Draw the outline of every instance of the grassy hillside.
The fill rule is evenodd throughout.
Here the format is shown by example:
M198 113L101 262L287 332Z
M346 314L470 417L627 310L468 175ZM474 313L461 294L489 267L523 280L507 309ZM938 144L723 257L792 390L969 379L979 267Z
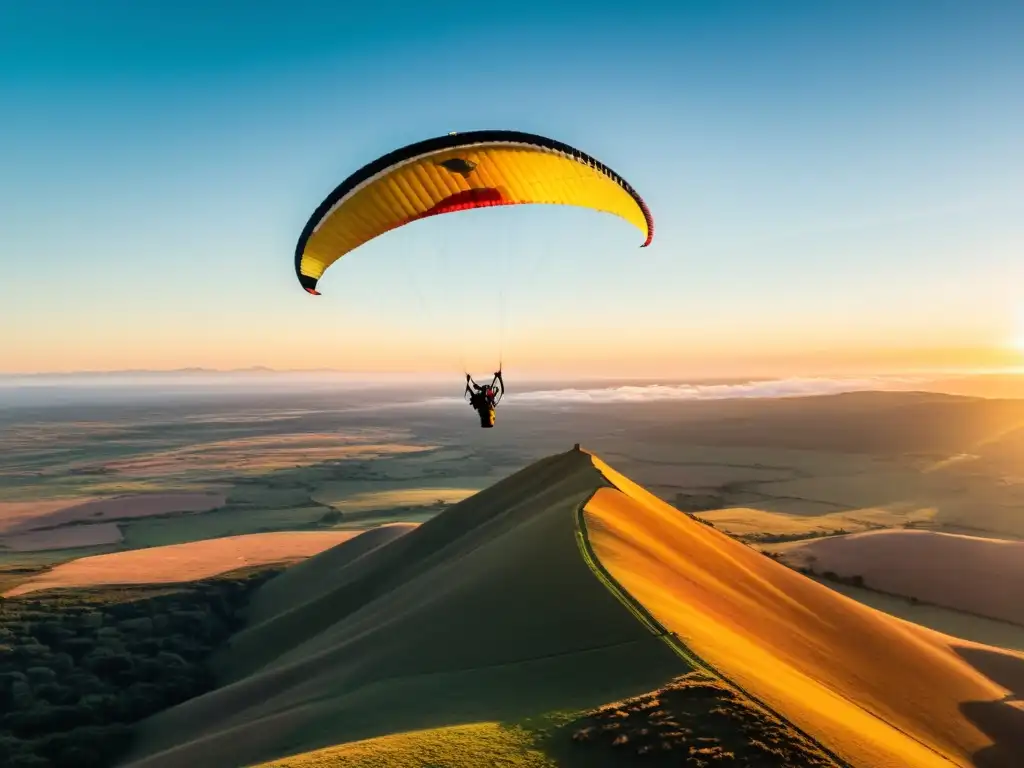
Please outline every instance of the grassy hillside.
M994 745L989 730L997 721L1018 718L1021 711L1003 700L1014 691L965 662L964 653L978 652L981 647L902 622L849 600L670 507L595 458L596 465L615 487L600 489L584 508L593 551L618 583L693 652L854 765L875 768L963 765L1018 767L1024 744L1020 736L1003 732ZM1024 656L984 650L1006 668L1024 673ZM984 717L968 708L965 702L976 702Z
M259 625L273 617L297 607L297 600L302 603L311 603L336 589L340 572L371 552L416 528L415 524L397 523L377 527L329 549L320 555L300 562L266 585L256 594L248 610L249 625Z
M837 764L815 745L795 732L792 728L731 687L696 670L655 691L570 716L550 717L518 724L481 723L402 733L333 747L265 764L258 768L321 768L343 765L353 768L436 768L478 768L485 765L507 768L623 768L633 766L648 768L738 766L750 768L836 768Z
M540 461L397 538L352 560L331 551L319 557L338 559L338 570L327 576L313 559L306 566L309 579L294 573L290 601L270 582L265 603L253 611L256 621L235 639L219 665L227 686L157 716L145 725L131 765L225 768L394 733L472 723L513 720L550 711L579 709L651 690L687 670L685 663L638 621L595 579L579 552L573 512L603 482L585 453L571 452Z

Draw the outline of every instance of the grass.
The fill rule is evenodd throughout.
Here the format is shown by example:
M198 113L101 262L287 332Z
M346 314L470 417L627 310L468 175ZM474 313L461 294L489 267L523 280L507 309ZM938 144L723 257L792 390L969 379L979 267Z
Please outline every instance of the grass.
M323 768L340 765L362 768L478 768L485 765L506 768L625 768L629 766L712 768L719 766L758 768L836 768L838 764L791 727L721 681L694 670L651 692L582 711L550 713L513 723L481 722L392 734L297 755L261 764L258 768Z
M369 530L316 556L290 566L285 572L263 587L249 610L247 618L250 625L258 625L275 616L296 608L296 595L300 595L303 602L309 603L335 589L339 575L357 560L415 528L409 524L399 524L379 527Z
M875 466L864 472L851 475L839 474L827 474L790 480L770 482L758 485L758 491L772 497L781 498L800 499L852 510L885 507L897 504L906 504L928 498L934 490L925 487L927 478L905 468L896 469L883 466Z
M330 509L325 507L311 506L292 508L255 508L229 506L222 509L206 513L142 519L121 524L124 537L123 548L130 549L168 545L243 534L293 530L305 530L313 528Z
M398 507L430 506L440 501L445 504L455 503L477 492L481 487L460 487L445 484L441 485L411 488L407 487L385 490L377 490L357 492L347 489L338 489L333 493L317 492L313 498L320 503L340 510L346 513L363 513ZM483 485L479 481L474 485ZM337 496L338 490L343 491Z
M0 594L44 573L54 566L83 557L104 554L117 550L115 546L105 546L66 550L55 550L40 552L6 552L0 549Z
M390 510L373 512L347 516L340 522L333 525L333 529L341 530L356 529L366 529L394 523L422 523L431 519L444 510L445 507L431 505L420 507L401 507Z
M341 765L353 768L479 768L486 765L501 768L557 768L558 764L534 746L532 733L520 727L504 725L496 722L485 722L394 734L329 748L261 764L255 768L332 768Z
M330 531L310 531L255 534L193 542L156 548L125 551L76 560L58 565L45 573L34 576L5 594L9 596L40 590L107 584L134 584L187 582L208 578L242 567L297 561L330 548L358 534L354 532Z
M18 566L0 567L0 594L21 584L40 574L44 573L48 568L45 566L22 565Z
M311 486L299 480L284 487L281 478L247 478L244 482L235 482L227 497L227 504L234 507L250 506L260 508L288 508L308 506L322 506L311 502ZM302 473L296 472L296 476Z
M949 760L964 762L986 742L961 708L962 701L999 702L1004 692L998 685L965 669L944 637L908 625L850 601L668 506L595 459L615 488L600 489L585 509L593 550L614 579L701 659L837 754L855 764L879 767L948 766Z
M115 522L89 525L70 525L48 530L34 531L0 539L0 547L11 551L32 552L45 552L57 549L77 549L94 547L117 546L122 540L121 530Z
M231 438L159 451L145 452L104 463L100 468L129 476L176 476L191 472L206 475L220 471L265 473L279 469L312 465L349 458L371 459L401 453L430 450L430 446L416 446L399 443L377 442L374 438L388 439L386 435L357 436L334 433L299 433Z

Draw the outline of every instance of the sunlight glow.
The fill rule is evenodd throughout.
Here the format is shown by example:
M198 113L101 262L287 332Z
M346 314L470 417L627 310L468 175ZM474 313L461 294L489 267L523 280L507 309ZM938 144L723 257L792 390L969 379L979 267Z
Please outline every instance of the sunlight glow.
M1015 333L1011 341L1012 348L1020 352L1024 352L1024 301L1019 306L1016 314Z

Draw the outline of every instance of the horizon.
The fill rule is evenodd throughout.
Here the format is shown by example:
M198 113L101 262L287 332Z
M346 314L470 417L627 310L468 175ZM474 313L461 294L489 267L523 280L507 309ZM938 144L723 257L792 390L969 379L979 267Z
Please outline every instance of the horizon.
M885 375L928 370L1013 370L1024 363L1024 107L1017 95L1024 89L1024 7L998 2L981 9L919 2L846 6L799 2L781 11L745 1L726 9L689 3L651 7L642 18L616 5L590 5L586 15L538 4L466 13L411 5L354 12L312 1L255 4L241 17L226 7L187 3L170 10L112 1L103 15L63 3L18 8L0 28L0 97L12 107L0 133L13 158L0 182L2 253L0 373L44 375L88 371L211 369L337 370L385 376L482 376L500 365L522 377L668 379ZM455 213L393 229L329 268L317 299L304 294L293 276L294 243L315 207L342 179L382 153L427 137L480 128L522 129L569 143L612 167L641 193L654 214L655 240L641 251L635 229L611 216L562 206L533 205ZM487 67L467 66L461 40L488 39Z
M0 374L0 411L17 419L17 411L27 409L95 406L219 402L225 399L263 409L285 397L293 408L353 412L388 411L395 408L465 408L461 385L446 375L373 374L336 371L294 371L252 370L218 371L193 369L174 371L85 372L54 374ZM502 408L561 411L580 407L625 406L741 400L801 399L858 394L916 395L924 393L973 399L1024 400L1024 371L964 374L954 371L934 371L886 375L778 377L707 377L679 378L534 376L515 379L515 398L508 398Z

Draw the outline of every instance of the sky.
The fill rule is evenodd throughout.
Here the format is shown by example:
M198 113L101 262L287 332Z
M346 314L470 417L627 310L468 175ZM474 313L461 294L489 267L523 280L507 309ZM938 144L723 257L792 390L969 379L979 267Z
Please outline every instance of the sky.
M482 3L199 2L10 0L0 7L0 372L249 367L487 374L501 363L509 371L619 376L787 376L1020 366L1024 358L1024 4L1008 2L788 0L784 2ZM594 155L628 180L647 201L656 222L654 242L640 251L641 233L620 219L577 208L529 206L440 216L385 234L332 266L313 298L299 288L292 268L296 239L316 206L347 175L378 155L425 137L480 128L516 129L547 135Z

